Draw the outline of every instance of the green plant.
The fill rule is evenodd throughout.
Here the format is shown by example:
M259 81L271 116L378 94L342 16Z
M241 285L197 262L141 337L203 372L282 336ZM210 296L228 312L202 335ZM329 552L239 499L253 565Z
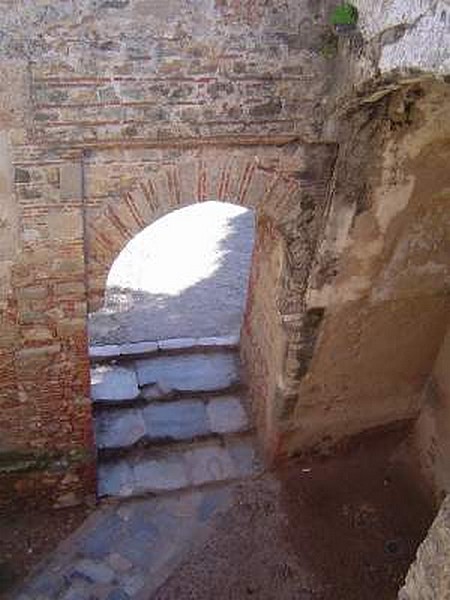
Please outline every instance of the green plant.
M350 3L346 2L336 7L333 12L331 16L331 24L335 26L344 25L356 25L358 18L358 11L356 7Z

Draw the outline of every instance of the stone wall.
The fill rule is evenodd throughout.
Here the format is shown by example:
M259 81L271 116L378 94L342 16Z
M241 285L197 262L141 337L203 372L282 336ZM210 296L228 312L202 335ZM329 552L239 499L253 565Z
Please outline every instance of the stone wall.
M280 290L283 266L286 255L282 236L272 222L264 217L259 217L256 226L256 241L254 246L249 283L247 305L241 338L241 352L247 376L259 435L266 443L262 445L266 452L266 458L271 461L278 452L278 425L281 414L276 413L276 404L280 402L285 403L289 400L280 397L280 391L277 387L280 383L288 342L287 335L283 327L281 316L277 308L277 294Z
M326 203L326 189L334 159L335 147L320 138L325 116L324 98L331 79L333 61L323 56L322 47L329 2L225 2L173 0L166 2L86 0L76 2L3 3L0 60L5 126L1 125L2 217L12 226L0 229L2 244L0 305L2 328L0 378L2 421L0 428L2 491L0 502L34 494L58 504L75 502L81 491L93 491L93 460L85 315L102 301L105 278L115 256L132 236L167 211L193 202L221 199L251 206L283 240L283 269L276 286L255 267L254 296L261 298L270 290L272 301L251 312L246 355L250 375L258 355L267 364L280 365L278 401L290 397L295 386L299 324L307 275ZM271 244L264 235L259 243L262 264L271 260ZM265 387L267 396L256 401L255 411L274 402L272 382ZM268 345L268 332L252 321L277 330L279 344ZM278 429L275 418L270 428Z
M33 141L38 143L67 144L85 147L113 141L158 141L207 136L295 134L315 139L321 126L321 103L329 81L325 73L327 62L320 52L328 2L266 2L261 0L240 2L203 0L193 3L186 0L155 1L129 0L124 2L85 0L75 5L63 1L32 4L25 10L11 3L4 11L2 20L6 34L2 38L3 53L15 55L20 51L28 56L33 107Z
M86 314L100 305L110 264L130 238L159 217L178 207L205 200L224 200L255 208L258 229L242 346L255 412L269 455L328 447L346 436L419 414L424 387L443 337L443 323L448 312L448 265L444 254L448 232L448 90L444 82L404 79L412 67L444 75L448 68L448 18L444 0L413 2L390 0L381 15L378 2L359 2L361 31L348 38L336 39L327 24L333 1L189 0L82 0L76 3L43 1L38 3L7 2L2 6L0 148L0 316L3 334L0 344L1 467L10 497L46 489L53 502L73 502L82 490L93 490L93 463L86 330ZM424 36L433 40L417 53L415 43Z
M0 321L2 334L0 341L0 404L2 415L0 430L0 473L1 479L0 504L31 497L36 493L45 500L48 493L55 503L71 503L77 501L77 495L93 489L92 459L89 455L92 438L89 403L88 371L84 325L86 306L84 291L77 297L70 290L73 279L84 279L83 252L83 233L74 220L80 213L80 198L73 198L64 206L59 193L59 167L49 159L38 176L16 163L16 148L24 139L24 132L30 127L32 107L30 96L28 65L24 60L2 57L2 80L0 84L0 219ZM65 301L54 301L65 285L66 290ZM46 193L47 187L55 190L52 196Z

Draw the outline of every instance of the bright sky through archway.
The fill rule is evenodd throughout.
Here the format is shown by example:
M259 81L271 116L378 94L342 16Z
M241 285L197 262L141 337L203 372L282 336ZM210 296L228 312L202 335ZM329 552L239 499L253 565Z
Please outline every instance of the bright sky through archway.
M248 210L232 204L210 201L186 207L168 214L149 226L130 241L114 262L108 277L107 287L118 287L155 294L178 295L186 289L209 277L219 268L223 253L221 246L230 231L232 219Z

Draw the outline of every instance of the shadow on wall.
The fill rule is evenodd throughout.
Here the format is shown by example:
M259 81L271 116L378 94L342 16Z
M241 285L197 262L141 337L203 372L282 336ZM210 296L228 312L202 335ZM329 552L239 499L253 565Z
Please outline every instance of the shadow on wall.
M117 258L109 273L104 307L89 316L89 335L91 344L122 343L178 337L210 336L239 333L243 317L254 238L254 214L250 210L223 202L205 202L178 210L160 219L132 239Z

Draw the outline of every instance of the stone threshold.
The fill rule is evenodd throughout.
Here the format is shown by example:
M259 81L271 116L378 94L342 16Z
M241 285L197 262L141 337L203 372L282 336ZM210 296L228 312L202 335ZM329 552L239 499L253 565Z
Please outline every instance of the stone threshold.
M126 359L157 354L162 352L167 353L188 352L203 351L209 349L236 349L239 345L240 335L232 335L194 338L193 337L177 338L172 338L154 341L145 341L122 344L93 345L89 346L89 356L92 361L96 362L107 361L113 359Z

